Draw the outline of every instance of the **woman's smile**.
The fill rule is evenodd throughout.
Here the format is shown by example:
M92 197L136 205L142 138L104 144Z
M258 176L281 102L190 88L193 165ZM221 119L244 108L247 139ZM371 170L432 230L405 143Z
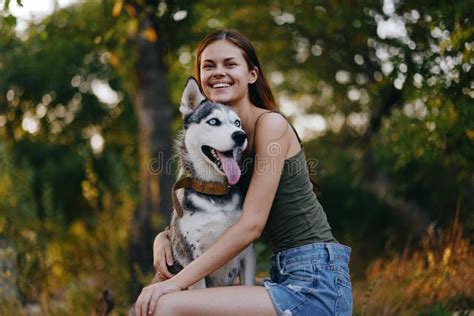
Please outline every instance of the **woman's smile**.
M225 92L229 90L228 89L232 87L232 84L228 82L216 82L218 83L213 83L210 85L213 90L217 93Z

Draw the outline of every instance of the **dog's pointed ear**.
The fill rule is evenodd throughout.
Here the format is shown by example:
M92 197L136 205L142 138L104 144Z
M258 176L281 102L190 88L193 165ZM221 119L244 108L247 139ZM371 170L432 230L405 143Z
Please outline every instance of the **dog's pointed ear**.
M183 116L194 111L198 105L200 105L202 101L206 99L204 95L201 92L197 81L193 77L189 77L183 92L179 109Z

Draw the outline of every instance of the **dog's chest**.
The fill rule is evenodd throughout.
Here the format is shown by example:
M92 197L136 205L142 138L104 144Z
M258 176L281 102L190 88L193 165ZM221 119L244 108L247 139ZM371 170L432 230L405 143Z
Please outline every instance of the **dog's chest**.
M239 195L235 194L225 199L214 199L208 196L191 193L187 197L187 204L188 208L184 208L183 217L179 219L179 226L181 233L192 247L195 255L200 255L206 249L228 228L238 220L241 214L241 199Z

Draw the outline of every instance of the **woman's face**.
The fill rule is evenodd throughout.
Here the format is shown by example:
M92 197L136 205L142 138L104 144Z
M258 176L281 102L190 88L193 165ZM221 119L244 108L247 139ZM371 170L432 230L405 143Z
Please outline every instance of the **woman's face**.
M218 40L208 45L203 51L201 55L200 68L200 77L203 91L210 100L224 104L231 105L237 105L243 100L249 100L249 93L248 85L255 82L257 78L257 69L249 70L241 49L233 44L225 40Z

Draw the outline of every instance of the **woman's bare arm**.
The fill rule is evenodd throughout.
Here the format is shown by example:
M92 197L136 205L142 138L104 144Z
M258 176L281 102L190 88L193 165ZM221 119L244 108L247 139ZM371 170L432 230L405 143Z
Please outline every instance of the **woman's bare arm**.
M260 120L256 136L256 154L254 171L244 203L241 217L239 221L228 229L211 247L170 280L174 284L184 289L216 270L234 257L260 236L267 220L279 182L285 158L291 139L288 135L288 123L280 114L268 113Z

